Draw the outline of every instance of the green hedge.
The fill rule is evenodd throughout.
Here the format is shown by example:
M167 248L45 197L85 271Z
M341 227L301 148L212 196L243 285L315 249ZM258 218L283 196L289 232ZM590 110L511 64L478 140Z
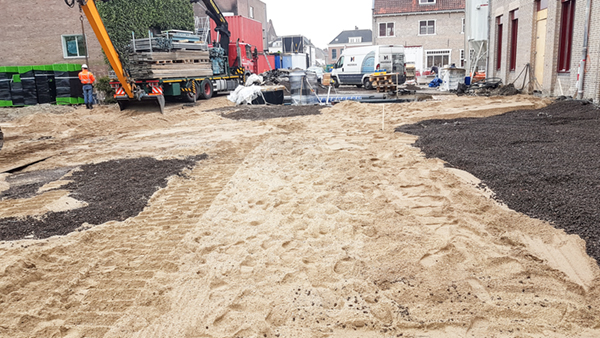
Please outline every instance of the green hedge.
M106 2L96 2L98 10L114 45L124 62L127 62L128 51L126 47L130 42L134 31L136 38L147 38L149 29L156 33L165 30L173 29L184 30L194 30L194 15L192 5L189 0L113 0Z

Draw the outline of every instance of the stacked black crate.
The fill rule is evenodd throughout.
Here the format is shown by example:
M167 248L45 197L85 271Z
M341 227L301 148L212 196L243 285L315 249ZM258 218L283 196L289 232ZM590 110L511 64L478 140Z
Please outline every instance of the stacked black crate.
M38 105L36 82L33 67L19 67L22 87L23 93L23 101L25 105Z
M0 107L3 107L12 106L12 99L10 87L10 83L13 77L8 75L10 74L4 72L0 72Z
M80 65L66 64L57 64L53 65L56 89L56 102L60 105L76 104L83 103L83 95L82 86L79 80L78 75Z
M11 94L12 102L13 106L24 106L25 104L24 94L23 90L23 86L21 82L20 74L16 74L12 76L11 85Z
M52 103L56 101L56 87L54 75L54 71L51 70L51 66L41 66L37 67L34 67L34 71L36 87L37 91L37 97L38 103L42 104L47 103Z

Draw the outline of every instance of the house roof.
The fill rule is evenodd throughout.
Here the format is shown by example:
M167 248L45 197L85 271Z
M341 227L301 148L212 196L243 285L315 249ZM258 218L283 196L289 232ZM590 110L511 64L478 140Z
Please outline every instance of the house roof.
M433 0L436 2L432 4L419 4L420 0L374 0L374 15L396 14L425 12L444 11L465 9L465 4L466 0Z
M372 42L372 30L368 29L356 29L343 31L336 37L328 44L349 44L349 38L354 37L362 37L362 43L368 43Z

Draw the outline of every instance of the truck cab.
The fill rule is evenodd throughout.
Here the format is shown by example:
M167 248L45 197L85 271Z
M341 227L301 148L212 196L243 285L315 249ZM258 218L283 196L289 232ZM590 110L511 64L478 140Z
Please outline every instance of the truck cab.
M255 53L253 47L249 44L242 42L237 43L229 43L229 64L230 68L234 68L237 64L239 58L239 66L244 68L245 72L254 73L258 73L258 57ZM238 48L238 43L239 45L239 51Z

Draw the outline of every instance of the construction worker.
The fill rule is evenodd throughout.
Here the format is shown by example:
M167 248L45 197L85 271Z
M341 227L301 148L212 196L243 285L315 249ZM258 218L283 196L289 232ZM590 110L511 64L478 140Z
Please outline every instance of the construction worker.
M87 109L93 109L93 83L95 82L95 78L93 74L88 71L88 66L85 64L82 65L82 70L79 74L79 78L82 84L83 89L84 101L86 104Z

